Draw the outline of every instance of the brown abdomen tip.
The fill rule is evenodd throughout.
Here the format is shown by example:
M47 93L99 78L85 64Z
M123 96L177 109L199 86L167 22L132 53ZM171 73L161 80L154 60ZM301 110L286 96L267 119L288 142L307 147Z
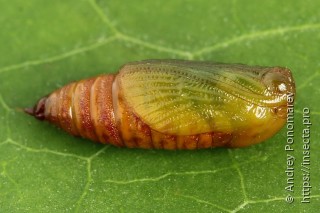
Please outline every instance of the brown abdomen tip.
M42 97L44 98L41 98L33 108L25 108L24 111L26 113L33 116L39 120L44 120L45 118L45 113L44 115L45 109L45 104L47 97Z

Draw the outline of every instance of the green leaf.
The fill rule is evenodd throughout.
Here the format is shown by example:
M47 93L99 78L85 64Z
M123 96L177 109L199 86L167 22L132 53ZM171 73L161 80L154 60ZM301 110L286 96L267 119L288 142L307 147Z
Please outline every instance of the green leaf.
M319 61L320 25L319 1L310 0L280 1L260 1L248 0L220 1L216 0L184 1L180 0L162 1L70 0L66 1L20 0L1 1L0 66L0 212L60 212L64 211L95 212L297 212L317 212L320 200L319 137L320 108L319 101L320 65ZM38 121L22 112L21 108L32 106L38 99L68 82L103 73L112 73L126 62L137 60L171 58L218 61L219 62L269 66L278 65L291 68L296 81L297 91L294 121L294 151L285 151L287 129L283 128L277 135L261 144L241 149L217 149L193 151L174 151L123 149L93 143L87 140L73 137L47 123ZM310 162L311 196L309 204L302 204L303 174L302 168L303 150L302 130L307 127L302 124L303 110L307 106L311 112ZM295 156L294 173L294 193L286 192L287 178L285 171L287 166L287 153ZM285 199L289 193L296 199L289 205Z

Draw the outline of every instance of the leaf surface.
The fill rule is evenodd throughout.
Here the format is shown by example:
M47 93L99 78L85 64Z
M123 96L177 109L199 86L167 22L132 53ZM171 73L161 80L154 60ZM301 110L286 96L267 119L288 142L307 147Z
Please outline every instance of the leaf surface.
M310 0L280 1L215 1L204 0L198 1L137 1L93 0L47 1L35 0L21 1L17 0L7 1L1 0L0 67L0 212L7 212L159 212L316 212L320 201L319 138L320 107L319 102L320 65L319 60L320 26L319 1ZM287 132L286 128L264 143L241 149L219 149L192 151L132 150L96 144L86 140L70 136L49 124L35 120L22 112L21 108L32 106L39 98L69 82L100 74L113 72L129 61L163 58L205 60L227 63L240 63L252 65L289 67L292 71L297 85L297 97L295 105L293 151L285 151ZM311 204L301 204L303 182L302 177L303 142L302 137L303 123L303 110L306 106L310 109L311 129L310 146ZM285 203L287 180L287 154L294 155L294 193L295 201L291 204Z

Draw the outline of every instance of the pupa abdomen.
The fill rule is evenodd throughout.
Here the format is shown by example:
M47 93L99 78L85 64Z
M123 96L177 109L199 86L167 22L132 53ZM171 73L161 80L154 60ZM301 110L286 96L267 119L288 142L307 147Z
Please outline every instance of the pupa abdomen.
M108 143L118 146L145 148L170 149L187 149L206 148L219 146L240 147L258 143L270 137L278 131L286 123L287 95L295 93L295 85L289 69L278 67L257 67L235 64L227 64L173 60L150 60L138 62L128 63L115 74L107 74L71 83L42 98L34 108L25 110L40 120L48 120L73 135L79 136L103 143Z

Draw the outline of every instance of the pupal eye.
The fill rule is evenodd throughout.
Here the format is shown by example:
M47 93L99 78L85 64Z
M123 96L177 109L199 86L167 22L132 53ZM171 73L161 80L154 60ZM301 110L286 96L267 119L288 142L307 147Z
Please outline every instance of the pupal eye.
M281 95L287 93L295 93L294 88L295 88L292 77L289 70L284 68L281 69L277 67L273 68L272 68L265 73L262 80L263 82L266 86L267 90L267 94L272 95Z
M272 82L270 86L269 85L269 90L274 94L282 94L287 92L287 86L285 82L277 79L273 81Z
M286 84L285 86L285 82L284 84L283 82L278 85L278 90L281 92L285 92L287 89Z

